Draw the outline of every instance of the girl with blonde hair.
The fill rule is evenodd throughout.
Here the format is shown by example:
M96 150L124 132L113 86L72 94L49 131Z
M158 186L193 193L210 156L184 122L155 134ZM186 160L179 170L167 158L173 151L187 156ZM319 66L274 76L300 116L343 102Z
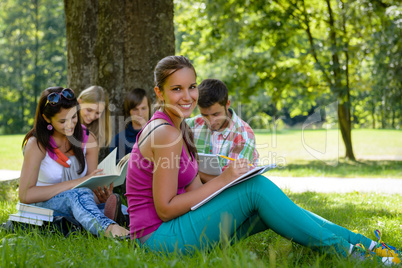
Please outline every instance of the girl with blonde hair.
M56 216L62 216L74 218L90 233L96 235L103 233L107 236L124 236L130 233L126 229L118 225L116 221L106 216L98 206L99 201L95 197L93 192L87 188L73 188L93 175L102 174L103 169L97 169L98 161L98 149L95 137L86 127L81 124L78 114L79 106L74 92L70 88L56 87L50 87L43 91L38 103L33 128L28 132L23 141L24 157L19 186L19 198L20 202L54 210Z
M80 117L82 122L90 131L96 135L98 143L99 148L109 146L111 139L110 115L108 107L109 105L109 100L107 95L104 89L100 86L91 86L80 93L78 97L78 101L80 105Z

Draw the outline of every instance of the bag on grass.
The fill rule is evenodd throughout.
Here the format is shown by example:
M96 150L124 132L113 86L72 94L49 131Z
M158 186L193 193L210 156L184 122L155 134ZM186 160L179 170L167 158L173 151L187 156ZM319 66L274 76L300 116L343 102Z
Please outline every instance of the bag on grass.
M3 229L7 232L15 233L18 230L26 231L37 230L42 234L46 234L55 233L61 234L66 238L72 234L79 233L83 231L83 229L80 223L74 219L69 217L59 216L55 216L53 222L47 222L40 226L29 224L28 223L14 222L9 220L1 225L2 229Z

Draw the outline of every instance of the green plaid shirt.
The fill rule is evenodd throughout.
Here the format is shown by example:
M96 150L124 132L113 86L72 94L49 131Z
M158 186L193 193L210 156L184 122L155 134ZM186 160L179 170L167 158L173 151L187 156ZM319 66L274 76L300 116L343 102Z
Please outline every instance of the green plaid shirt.
M233 110L229 109L232 115L228 125L225 129L219 132L216 131L212 132L207 126L204 119L201 115L192 118L186 119L186 122L193 131L195 145L199 153L214 154L221 154L235 159L244 158L248 159L252 165L257 166L259 155L256 149L255 137L253 131L249 125L238 117ZM229 161L220 157L220 164L223 170L227 167Z

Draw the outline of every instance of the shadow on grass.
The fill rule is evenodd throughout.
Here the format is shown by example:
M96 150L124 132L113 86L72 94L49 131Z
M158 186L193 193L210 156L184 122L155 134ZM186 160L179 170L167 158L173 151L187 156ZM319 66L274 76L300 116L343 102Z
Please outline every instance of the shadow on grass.
M385 222L387 226L391 226L393 222L399 222L401 219L401 208L390 205L384 205L389 202L384 200L383 196L378 194L368 195L360 193L342 194L327 194L312 192L297 193L287 192L287 196L294 202L305 209L314 213L338 225L346 228L350 230L355 230L373 240L377 240L374 234L374 230L379 228L378 221ZM306 247L299 245L279 236L270 229L247 239L246 242L247 248L255 252L261 258L268 258L270 247L274 246L276 250L277 256L281 263L286 263L291 267L298 266L297 263L309 264L314 265L314 260L325 258L324 263L337 267L337 259L332 256L324 256ZM390 240L390 245L400 245L402 241L399 237L394 237L395 232L399 233L399 230L392 229L386 229L380 230L384 233L385 241ZM399 202L402 197L398 195L388 196L390 204ZM339 261L344 262L343 257L340 257ZM376 203L377 199L382 201Z
M295 163L288 164L285 166L272 171L270 174L278 176L317 176L340 177L389 177L402 178L402 161L371 161L367 160L356 162L344 160L340 160L336 166L330 166L319 160L315 160L313 161L299 161Z
M312 192L306 192L302 193L291 193L287 195L291 200L302 207L335 223L342 226L348 225L352 222L356 222L356 223L364 221L367 223L375 217L392 219L393 218L397 218L401 216L401 212L395 206L393 209L380 206L375 206L376 200L368 201L371 198L364 193L355 192L357 193L337 194L327 194ZM342 202L338 202L336 198L332 198L331 195L336 195L340 197L347 196L352 199L349 202L344 200ZM351 201L361 200L361 204L357 204ZM377 194L372 196L378 196Z
M0 182L0 202L2 201L17 202L18 200L18 194L19 180L11 180L9 181L4 181Z

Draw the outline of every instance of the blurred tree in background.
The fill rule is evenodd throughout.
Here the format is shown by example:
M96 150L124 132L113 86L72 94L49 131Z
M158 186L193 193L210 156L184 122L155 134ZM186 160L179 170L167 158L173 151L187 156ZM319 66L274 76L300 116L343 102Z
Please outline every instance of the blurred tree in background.
M402 123L402 5L396 0L251 0L175 0L175 16L176 54L186 55L193 61L200 79L212 77L222 79L228 86L231 94L233 106L254 128L272 128L285 124L289 126L300 124L318 108L337 102L340 126L346 145L350 142L350 129L359 127L374 128L400 128ZM32 116L39 92L50 85L66 85L66 35L63 3L53 0L2 0L0 4L0 81L0 133L10 133L25 132L32 124ZM351 143L348 158L354 158Z
M14 0L2 0L0 4L0 109L0 133L6 134L27 132L32 126L38 98L43 89L50 85L67 85L65 37L64 3L52 0L34 0L30 1Z
M177 42L179 53L189 55L194 60L202 78L219 78L226 82L231 92L234 105L242 104L243 117L254 119L256 112L263 113L271 117L270 124L277 125L275 120L281 117L287 119L310 115L316 109L337 102L338 121L346 149L346 158L354 159L351 135L351 127L376 127L375 122L381 122L381 128L392 127L399 128L402 119L401 98L401 66L402 6L396 1L305 0L269 1L227 0L181 1L177 0L176 20ZM249 123L255 127L253 119Z

